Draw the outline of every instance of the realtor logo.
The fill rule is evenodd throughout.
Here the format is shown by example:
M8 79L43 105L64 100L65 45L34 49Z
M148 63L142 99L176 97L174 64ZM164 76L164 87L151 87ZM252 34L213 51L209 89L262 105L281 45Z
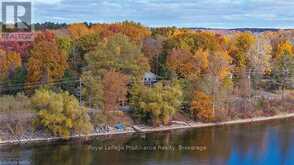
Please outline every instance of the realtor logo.
M31 31L31 13L32 15L31 8L31 2L2 2L2 14L3 30L9 29L12 30Z
M23 41L31 40L32 34L32 27L31 23L32 17L32 7L31 2L2 2L2 30L1 28L2 35L1 40L5 40L8 41L12 40Z

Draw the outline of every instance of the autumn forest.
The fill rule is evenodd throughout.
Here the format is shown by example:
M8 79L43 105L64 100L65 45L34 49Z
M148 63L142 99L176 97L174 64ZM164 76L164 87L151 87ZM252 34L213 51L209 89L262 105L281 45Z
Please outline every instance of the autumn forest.
M235 30L222 31L204 30L171 27L157 28L146 27L138 23L126 21L112 24L96 24L76 23L53 28L47 27L42 27L34 32L34 40L25 42L7 41L1 41L0 46L0 138L18 138L32 132L42 135L67 137L77 134L87 134L104 124L113 125L119 123L129 126L136 124L144 124L152 126L169 125L172 120L182 121L213 122L252 118L263 116L273 116L279 114L293 113L294 91L294 30L287 30L256 32L243 32ZM150 81L146 75L153 75L154 81Z

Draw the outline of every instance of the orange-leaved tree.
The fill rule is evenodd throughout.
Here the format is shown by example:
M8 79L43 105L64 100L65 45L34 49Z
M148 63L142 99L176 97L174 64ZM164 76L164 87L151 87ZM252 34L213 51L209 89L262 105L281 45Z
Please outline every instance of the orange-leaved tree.
M33 48L31 50L31 55L28 61L27 70L28 70L28 74L27 81L30 82L40 82L40 81L45 83L59 79L63 77L64 76L64 72L65 70L68 66L66 57L58 47L58 45L55 36L51 33L46 31L46 32L39 33L35 40Z
M6 78L8 73L10 72L14 72L16 69L21 67L22 66L22 62L20 54L15 52L6 52L0 49L0 79L2 78Z
M101 35L101 38L108 38L113 36L117 34L122 34L127 36L130 40L138 45L142 44L143 40L151 35L151 31L150 30L139 23L134 22L130 21L123 21L125 22L121 22L112 24L95 24L90 26L90 28L91 32L98 33Z
M198 90L202 91L209 96L211 96L212 104L212 112L214 117L218 117L216 115L220 114L225 110L224 107L224 102L227 97L231 92L232 85L231 72L231 58L227 53L226 51L221 50L213 52L209 52L208 59L208 66L204 73L201 77L197 83L198 84L197 86Z
M191 112L194 118L206 122L212 121L214 119L213 110L213 98L205 93L201 91L196 91L194 94L193 100L191 106Z
M74 39L78 39L82 37L91 33L91 31L87 26L86 24L82 23L74 23L76 24L72 24L67 27L67 29L69 32L72 38L72 39L76 40Z
M112 70L105 73L103 79L104 106L104 111L106 112L119 110L120 103L121 101L125 101L127 100L128 84L128 76L119 72L117 72Z
M200 75L201 69L199 61L192 53L186 50L182 49L173 49L167 59L167 66L178 75L178 77L182 78L193 79L197 78Z

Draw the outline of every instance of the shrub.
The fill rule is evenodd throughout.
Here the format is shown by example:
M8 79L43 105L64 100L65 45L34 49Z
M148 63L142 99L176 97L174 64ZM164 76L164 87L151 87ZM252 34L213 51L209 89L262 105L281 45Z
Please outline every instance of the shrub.
M30 102L29 98L23 95L23 94L19 94L15 96L4 96L0 97L0 113L6 113L13 112L11 113L20 112L32 112L31 102Z
M7 129L11 135L19 137L20 136L22 136L31 125L31 120L34 114L33 113L31 103L28 97L27 97L22 94L19 94L15 96L4 96L0 97L0 116L2 124L2 128Z

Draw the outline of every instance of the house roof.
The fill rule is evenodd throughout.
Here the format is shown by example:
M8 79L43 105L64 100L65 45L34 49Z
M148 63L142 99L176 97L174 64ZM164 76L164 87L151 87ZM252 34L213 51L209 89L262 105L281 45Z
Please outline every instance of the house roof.
M146 72L144 75L144 77L157 77L157 75L151 72Z

